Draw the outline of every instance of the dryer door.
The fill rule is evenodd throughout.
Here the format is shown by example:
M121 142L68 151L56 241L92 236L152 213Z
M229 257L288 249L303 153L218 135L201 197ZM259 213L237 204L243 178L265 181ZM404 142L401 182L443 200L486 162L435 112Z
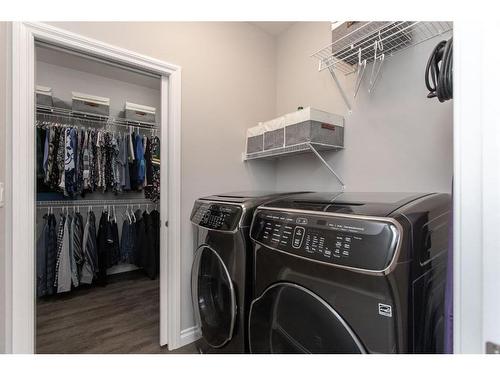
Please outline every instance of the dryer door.
M297 284L283 282L271 285L262 295L252 302L249 321L249 343L251 353L365 353L365 349L356 335L340 315L324 300L309 290Z
M215 348L223 347L232 337L235 323L236 313L236 305L235 290L226 266L217 252L209 246L204 245L199 247L195 255L192 270L191 281L193 305L196 322L201 329L203 337L209 345Z

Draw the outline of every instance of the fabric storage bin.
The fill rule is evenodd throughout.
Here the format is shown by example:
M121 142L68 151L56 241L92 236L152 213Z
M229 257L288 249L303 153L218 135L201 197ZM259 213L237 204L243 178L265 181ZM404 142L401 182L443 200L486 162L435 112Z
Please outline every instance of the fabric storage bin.
M100 115L109 116L110 106L110 98L101 97L77 92L72 92L72 110L76 112L82 112Z
M156 108L144 105L132 103L130 102L126 102L125 107L125 116L127 120L142 122L156 122Z
M307 142L311 142L334 146L343 147L344 141L344 120L342 116L337 115L309 107L304 108L304 109L285 115L285 145L290 146Z
M284 127L285 123L285 118L282 116L277 118L263 123L263 126L265 130L264 135L264 150L269 150L277 148L284 147L285 143Z
M247 136L246 153L249 154L257 152L263 151L264 147L264 128L261 122L259 125L251 128L247 129Z
M52 89L49 87L41 86L37 85L36 88L36 103L37 105L48 106L53 106Z

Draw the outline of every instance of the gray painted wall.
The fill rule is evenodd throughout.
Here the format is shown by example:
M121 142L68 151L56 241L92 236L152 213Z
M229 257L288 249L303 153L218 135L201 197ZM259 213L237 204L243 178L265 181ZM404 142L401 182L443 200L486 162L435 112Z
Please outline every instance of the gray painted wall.
M353 105L353 113L349 116L329 72L317 72L317 61L309 55L331 42L330 22L301 22L293 25L277 38L277 76L276 99L277 115L293 111L299 106L309 106L345 115L345 150L325 153L326 158L343 178L349 191L431 191L450 192L453 161L452 102L441 104L435 99L431 100L426 98L427 93L424 82L424 70L429 54L439 39L434 39L397 54L386 61L374 93L368 94L367 89L371 65L367 66L364 82ZM300 155L280 159L276 167L278 189L292 189L330 190L339 188L336 181L314 155ZM352 96L353 77L341 78Z
M265 118L271 118L275 112L275 54L273 38L253 25L235 22L144 22L127 23L113 22L71 22L52 24L59 27L182 66L182 189L181 204L182 236L181 243L182 249L181 270L183 277L181 288L182 296L182 329L189 328L194 324L190 296L190 274L193 250L192 245L192 230L189 217L194 200L201 196L227 191L255 189L274 189L276 180L272 163L254 165L241 163L241 154L244 149L246 129Z

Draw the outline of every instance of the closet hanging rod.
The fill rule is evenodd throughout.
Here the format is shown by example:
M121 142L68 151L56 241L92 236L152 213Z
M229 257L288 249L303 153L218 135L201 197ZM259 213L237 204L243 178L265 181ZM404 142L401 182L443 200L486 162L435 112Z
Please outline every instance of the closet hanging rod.
M94 207L105 206L120 206L147 205L158 205L158 202L154 202L150 200L146 199L119 199L115 200L88 200L84 201L77 200L73 201L67 200L41 201L37 201L36 205L40 208L45 207L83 207L90 206Z
M135 127L143 129L154 130L159 131L159 126L155 123L141 122L104 116L76 112L66 109L53 107L37 106L37 116L43 117L44 116L58 118L56 117L73 119L77 121L84 121L99 124L105 126L107 125L127 127Z

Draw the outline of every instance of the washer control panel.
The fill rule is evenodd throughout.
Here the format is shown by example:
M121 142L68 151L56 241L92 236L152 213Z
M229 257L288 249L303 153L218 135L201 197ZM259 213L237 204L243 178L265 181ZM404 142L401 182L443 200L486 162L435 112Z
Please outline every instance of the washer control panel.
M401 236L398 229L394 223L385 220L355 218L338 216L329 216L318 214L307 215L275 210L258 209L252 223L251 238L266 247L286 252L303 257L331 264L336 264L365 270L380 271L388 267L391 262Z
M241 217L242 209L240 206L221 203L206 202L200 201L196 201L191 214L191 221L195 224L210 229L225 231L234 231L237 227Z

